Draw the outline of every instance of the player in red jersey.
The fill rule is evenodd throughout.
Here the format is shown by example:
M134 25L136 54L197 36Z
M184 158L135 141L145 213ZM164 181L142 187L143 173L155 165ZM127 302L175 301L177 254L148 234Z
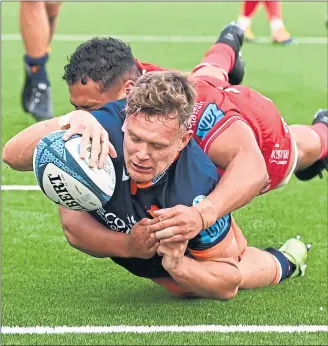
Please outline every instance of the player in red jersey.
M196 81L197 99L193 114L192 125L195 139L216 165L224 174L216 189L202 201L203 205L202 216L196 215L187 207L179 206L166 210L156 211L158 228L157 235L159 239L169 237L166 242L180 241L186 237L190 239L199 232L203 224L211 224L214 220L247 204L259 194L270 191L287 184L294 172L300 180L307 180L322 174L323 169L328 169L328 140L327 136L328 118L328 110L321 110L316 113L312 126L298 125L288 126L271 100L249 87L230 84L228 74L235 69L235 58L239 59L239 54L243 36L241 29L234 25L229 25L222 32L216 44L211 47L200 64L192 71Z

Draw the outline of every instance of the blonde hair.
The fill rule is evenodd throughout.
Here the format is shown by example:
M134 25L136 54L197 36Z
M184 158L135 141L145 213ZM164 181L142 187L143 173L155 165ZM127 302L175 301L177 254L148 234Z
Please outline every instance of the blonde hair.
M139 78L134 86L131 90L127 99L126 115L136 114L141 113L149 118L151 116L164 116L165 119L172 119L177 118L179 125L188 128L192 114L196 95L193 83L188 76L176 71L163 71L159 72L149 72Z

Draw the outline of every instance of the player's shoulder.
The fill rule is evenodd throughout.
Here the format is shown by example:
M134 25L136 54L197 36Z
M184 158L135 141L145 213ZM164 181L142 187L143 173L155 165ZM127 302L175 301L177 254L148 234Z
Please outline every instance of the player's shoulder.
M120 100L108 103L96 110L91 112L91 113L101 124L107 131L112 129L111 128L113 127L122 126L123 123L125 119L125 115L126 99L120 99Z
M121 129L125 119L125 115L126 99L122 99L117 101L108 103L96 110L91 112L91 113L98 121L108 133L110 140L114 146L120 145L123 140L123 134Z
M169 172L169 176L167 180L166 193L166 197L169 204L167 207L179 204L192 205L195 198L201 195L208 195L215 187L219 180L219 174L215 166L194 140L191 140L185 149L181 153Z

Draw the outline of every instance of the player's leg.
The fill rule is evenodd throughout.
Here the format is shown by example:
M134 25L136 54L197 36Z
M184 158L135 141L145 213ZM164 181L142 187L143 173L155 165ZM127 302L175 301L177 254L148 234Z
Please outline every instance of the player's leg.
M195 67L192 73L193 77L213 77L219 80L225 81L229 81L230 84L241 84L244 74L244 63L241 58L240 54L240 50L242 46L244 37L243 30L236 25L230 24L224 28L215 44L209 49L199 65Z
M245 39L248 41L253 41L255 37L251 30L252 17L253 17L258 6L260 2L261 1L244 1L241 6L241 12L237 20L237 25L244 30L245 34Z
M50 42L56 29L57 21L58 16L60 11L60 8L62 4L61 2L47 2L45 5L48 18L49 26L50 29L49 42L50 45Z
M292 43L293 40L290 34L287 30L284 24L282 14L282 3L279 1L263 1L264 5L270 25L272 40L273 38L273 42L287 45Z
M242 275L242 281L239 287L241 289L249 289L263 287L277 284L290 277L304 275L306 266L305 262L307 258L307 254L308 250L304 243L297 239L289 239L280 249L270 248L266 250L261 250L254 247L247 247L239 264L239 268Z
M322 172L324 169L328 170L328 110L319 110L316 114L311 126L301 125L294 125L288 126L297 145L298 157L295 173L300 180L309 180L318 175L322 177Z
M302 275L306 267L305 262L307 258L307 253L308 249L303 242L298 239L290 239L279 249L270 248L263 250L253 247L248 247L247 242L241 230L234 220L232 220L232 227L234 234L235 241L237 245L239 253L239 268L242 278L239 288L246 289L257 288L276 284L287 278Z
M46 65L48 58L48 53L47 53L50 35L50 28L47 14L44 2L20 2L20 27L22 36L24 43L26 54L24 58L25 63L26 77L25 83L22 96L22 104L25 111L30 113L38 120L48 119L52 117L52 111L50 85L46 69Z

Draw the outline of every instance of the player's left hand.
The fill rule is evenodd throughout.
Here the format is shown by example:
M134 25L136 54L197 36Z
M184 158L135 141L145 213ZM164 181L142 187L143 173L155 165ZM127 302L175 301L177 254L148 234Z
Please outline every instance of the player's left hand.
M192 239L202 230L203 226L203 222L201 217L199 213L195 208L182 205L177 205L175 207L157 210L153 212L155 218L151 220L150 227L150 231L155 232L157 239L160 239L162 244L166 244L184 241Z
M166 271L170 272L176 270L181 264L183 260L185 252L187 247L188 242L187 240L185 241L179 242L172 244L163 244L163 241L161 241L159 246L157 250L157 252L159 256L163 256L162 263L163 266Z

